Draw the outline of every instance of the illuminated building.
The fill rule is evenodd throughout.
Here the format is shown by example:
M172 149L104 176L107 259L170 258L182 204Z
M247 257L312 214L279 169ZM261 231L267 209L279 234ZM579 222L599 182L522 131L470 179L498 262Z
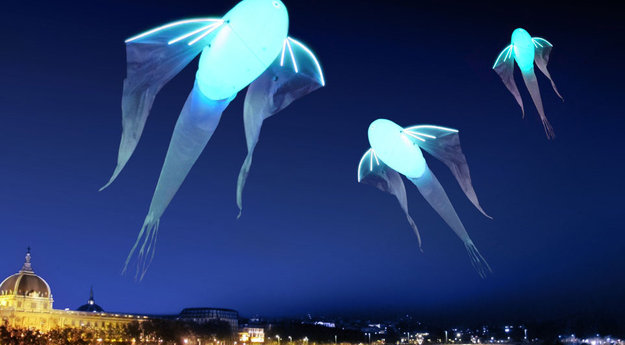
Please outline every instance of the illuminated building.
M45 332L55 328L86 328L100 330L109 330L122 327L133 321L146 321L147 316L103 312L101 307L96 304L93 298L93 290L87 304L80 307L77 311L53 309L53 299L50 287L44 279L34 273L31 264L30 248L26 255L24 264L19 272L8 277L0 285L0 324L14 328L36 329Z
M243 327L239 332L239 342L246 344L251 343L257 344L260 343L264 343L265 337L264 328L260 327Z

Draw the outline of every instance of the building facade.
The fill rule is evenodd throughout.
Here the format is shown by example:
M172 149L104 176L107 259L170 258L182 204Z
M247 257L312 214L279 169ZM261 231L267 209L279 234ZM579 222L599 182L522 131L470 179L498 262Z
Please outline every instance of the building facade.
M265 338L264 327L256 326L245 326L240 329L238 333L238 338L240 343L245 344L259 344L265 342Z
M236 334L238 327L238 312L232 309L214 308L184 308L177 318L180 320L194 322L200 324L206 323L217 320L220 321L224 321L228 323L233 334Z
M19 272L10 276L0 283L0 324L8 327L39 330L44 332L57 328L87 328L95 330L110 330L125 326L134 321L141 322L149 318L146 316L105 312L95 304L92 293L88 303L77 311L67 310L57 310L53 308L53 297L50 287L46 281L34 273L31 263L30 248L26 255L24 264Z

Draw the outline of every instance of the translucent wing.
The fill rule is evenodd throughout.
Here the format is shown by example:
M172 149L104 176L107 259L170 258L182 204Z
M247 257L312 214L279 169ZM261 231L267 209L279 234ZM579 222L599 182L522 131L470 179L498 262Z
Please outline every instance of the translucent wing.
M285 108L299 98L308 94L325 85L323 72L317 59L311 50L298 41L289 37L284 42L282 52L268 69L256 80L249 86L244 105L244 122L248 152L239 174L237 188L237 203L240 210L242 210L242 194L251 165L254 148L258 142L261 129L264 120Z
M421 240L418 228L409 214L405 187L400 174L386 165L378 158L373 149L369 149L362 157L359 163L358 170L358 182L374 186L380 190L391 194L395 196L404 212L409 223L416 235L418 240L420 251L421 249Z
M512 45L508 45L499 55L493 67L495 71L500 77L505 85L512 94L521 108L524 116L524 109L522 100L514 79L514 64L513 49Z
M479 203L476 193L472 185L470 173L467 161L460 144L458 130L444 127L429 125L421 125L405 128L404 132L410 136L414 143L447 165L457 180L465 194L478 210L487 217L492 219L482 208Z
M110 185L115 179L124 167L134 151L143 131L146 121L155 98L160 89L194 59L212 39L215 33L222 23L221 19L207 18L199 18L180 21L161 26L126 40L127 66L127 75L123 85L122 108L122 121L123 131L119 149L117 165L110 180L102 189Z
M535 62L538 67L542 72L550 81L553 88L556 94L563 100L563 98L557 89L555 84L547 68L551 50L553 46L551 43L544 39L539 37L532 38L536 50L535 57Z

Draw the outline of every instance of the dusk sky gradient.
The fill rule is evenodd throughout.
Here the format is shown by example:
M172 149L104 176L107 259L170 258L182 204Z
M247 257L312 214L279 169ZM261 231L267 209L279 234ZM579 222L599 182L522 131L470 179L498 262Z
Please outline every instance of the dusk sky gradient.
M309 45L321 61L328 84L265 121L244 195L244 211L238 221L235 197L237 175L246 153L242 118L244 90L224 113L220 125L161 220L155 259L142 283L119 273L146 215L177 117L193 84L197 59L159 93L137 150L120 176L106 191L98 192L113 172L121 133L121 94L126 65L124 39L154 27L183 18L223 15L236 1L97 1L75 3L66 1L9 1L0 9L0 223L0 279L18 271L28 245L32 247L34 270L51 284L55 308L75 308L87 301L90 285L94 286L96 302L106 310L145 313L176 313L185 307L213 306L237 309L242 315L295 316L308 313L331 315L388 315L411 313L418 317L553 318L578 313L625 309L624 159L624 142L622 13L597 1L583 5L509 2L284 0L290 15L290 35ZM394 197L356 182L357 163L368 147L366 131L371 122L383 116L403 125L433 124L457 128L481 205L495 220L484 218L467 199L447 167L426 154L426 160L442 184L474 242L495 272L483 281L473 269L462 243L411 184L406 183L411 213L422 234L424 254L418 251L417 241ZM491 66L501 50L509 44L512 31L520 26L554 44L549 69L566 102L561 103L544 75L537 73L545 110L557 136L548 141L517 67L515 75L526 108L526 118Z

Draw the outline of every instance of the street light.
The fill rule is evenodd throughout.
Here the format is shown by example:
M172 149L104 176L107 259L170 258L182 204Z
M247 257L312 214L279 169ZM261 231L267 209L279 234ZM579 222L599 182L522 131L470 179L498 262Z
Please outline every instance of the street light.
M337 335L334 335L334 343L337 344Z

